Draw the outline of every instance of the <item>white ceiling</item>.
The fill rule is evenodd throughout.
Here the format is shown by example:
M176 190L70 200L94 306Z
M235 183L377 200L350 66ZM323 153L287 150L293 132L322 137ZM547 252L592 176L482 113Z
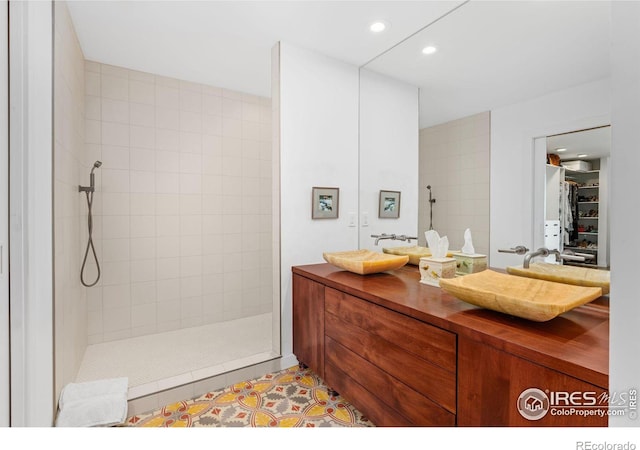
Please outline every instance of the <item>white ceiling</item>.
M471 1L367 66L372 69L420 87L420 118L421 128L530 99L565 88L608 77L610 73L610 2L598 1ZM435 45L439 51L431 55L422 55L420 50L427 45Z
M235 1L69 1L69 9L86 59L270 97L270 54L272 46L280 41L316 51L358 66L366 63L448 12L453 12L370 63L366 67L420 87L421 97L420 123L423 127L503 106L557 90L609 76L609 2L599 1L482 1L360 1ZM391 27L380 35L368 31L369 23L379 19L387 21ZM422 56L419 51L428 43L436 45L440 50L432 56Z
M270 96L271 48L279 41L316 51L343 61L360 66L457 5L462 1L236 1L69 1L68 6L82 49L86 59L264 96ZM369 24L382 18L391 25L384 33L374 34L369 31Z
M571 133L566 133L547 137L547 153L558 154L563 161L569 160L580 159L577 155L582 154L588 155L584 159L597 159L610 156L611 144L611 126L606 126L592 129L579 131ZM557 148L565 148L566 152L557 152Z

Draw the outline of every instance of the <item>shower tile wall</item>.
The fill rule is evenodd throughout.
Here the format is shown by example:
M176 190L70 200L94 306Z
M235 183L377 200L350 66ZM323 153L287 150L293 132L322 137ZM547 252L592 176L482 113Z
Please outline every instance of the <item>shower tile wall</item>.
M477 253L489 254L490 150L490 112L485 112L420 130L419 145L420 150L419 163L419 203L420 207L419 230L429 230L429 209L427 185L431 185L433 196L437 201L433 206L433 227L441 235L447 235L452 249L460 249L464 243L464 232L467 227L471 229L474 246ZM424 236L420 236L421 242L424 243Z
M84 58L69 15L65 2L54 2L55 21L54 40L55 51L54 64L54 223L55 311L56 399L65 384L74 380L87 345L87 321L86 290L80 285L79 278L83 249L81 243L85 235L86 223L86 202L78 193L78 185L85 181L88 171L84 170L85 162L83 157L84 139Z
M272 221L271 112L270 99L93 62L85 61L86 149L91 158L103 162L102 168L97 170L96 233L103 276L98 288L89 288L89 342L94 343L206 324L264 313L272 310Z

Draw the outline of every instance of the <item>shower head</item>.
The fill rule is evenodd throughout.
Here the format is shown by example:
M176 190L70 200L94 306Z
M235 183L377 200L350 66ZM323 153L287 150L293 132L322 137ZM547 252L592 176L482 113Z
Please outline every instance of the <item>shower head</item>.
M426 188L429 190L431 190L431 186L429 185L428 184Z
M102 163L101 161L97 160L94 164L91 170L90 175L90 187L93 192L95 185L94 170L97 168L101 167Z
M94 163L90 173L90 186L79 186L79 191L82 192L86 192L88 196L90 192L91 193L93 193L95 189L95 179L94 170L97 168L101 167L102 163L102 162L98 160L94 162Z

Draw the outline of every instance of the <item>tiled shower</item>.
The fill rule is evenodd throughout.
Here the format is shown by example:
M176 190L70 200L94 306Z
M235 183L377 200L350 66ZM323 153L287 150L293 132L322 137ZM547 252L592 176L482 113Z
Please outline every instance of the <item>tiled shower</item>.
M85 132L86 152L104 164L98 172L96 222L102 269L102 280L98 288L88 290L89 327L88 334L90 344L246 317L271 311L272 270L271 251L271 157L270 100L250 95L87 61L85 65Z
M125 357L119 352L138 347L147 355L154 346L182 346L188 351L212 352L197 342L179 343L177 339L193 340L199 328L219 344L224 340L227 351L250 339L261 344L231 351L229 358L244 359L258 352L262 358L271 353L273 298L271 100L267 98L97 62L85 60L64 2L55 2L54 176L56 272L56 390L79 377L87 377L86 359L114 368L120 364L100 355L112 353L116 360L145 358ZM88 185L90 169L96 160L103 163L96 171L96 189L93 208L93 237L101 271L100 281L93 287L85 288L80 285L80 268L87 240L87 207L85 195L78 192L78 185ZM84 279L94 281L97 268L90 255ZM214 356L211 364L225 371L219 357ZM138 378L144 382L157 381L151 373ZM251 326L255 335L250 335L241 327ZM202 370L206 367L185 368L190 371Z
M470 228L476 253L489 254L490 149L491 112L485 112L421 129L420 133L419 186L432 186L433 196L436 200L433 206L433 227L440 233L449 237L451 248L461 248L464 243L463 237L466 228ZM429 230L431 218L429 214L429 192L422 188L419 193L420 214L419 219L419 230Z

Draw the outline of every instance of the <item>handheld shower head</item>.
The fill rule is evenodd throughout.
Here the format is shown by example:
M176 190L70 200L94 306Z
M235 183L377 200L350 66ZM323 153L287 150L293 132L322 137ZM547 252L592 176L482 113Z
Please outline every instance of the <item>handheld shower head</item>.
M428 189L429 193L429 198L428 200L430 212L429 213L430 217L430 221L429 230L433 230L433 205L436 201L436 199L432 198L432 196L431 185L427 185L426 188Z
M90 186L79 186L79 192L84 192L89 193L93 193L95 189L95 179L94 170L97 168L101 167L102 163L100 160L94 162L93 166L90 172Z
M90 186L93 192L95 185L94 169L101 167L102 163L101 161L97 160L94 164L91 170L90 175Z
M432 196L431 185L427 185L426 187L429 191L429 203L435 203L436 200L432 198Z
M100 160L94 162L90 172L90 186L79 186L79 191L85 193L88 207L88 214L87 218L88 224L88 240L80 272L80 279L83 286L88 287L95 286L99 281L101 274L100 263L97 256L92 237L93 227L92 207L93 203L93 197L95 190L95 179L94 170L101 167L102 163ZM97 278L91 283L85 281L84 276L85 268L89 251L92 251L97 269Z

